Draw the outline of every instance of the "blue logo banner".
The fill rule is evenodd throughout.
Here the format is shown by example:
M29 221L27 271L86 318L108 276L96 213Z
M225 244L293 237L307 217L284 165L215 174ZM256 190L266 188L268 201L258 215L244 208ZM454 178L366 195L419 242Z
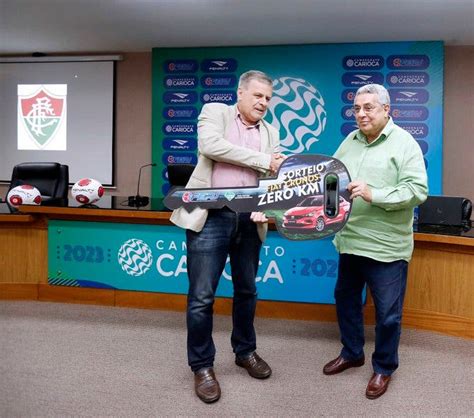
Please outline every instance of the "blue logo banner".
M389 86L400 87L424 87L428 85L430 81L429 74L425 72L403 72L400 71L396 72L391 72L387 74L387 82Z
M193 136L197 134L197 126L194 122L169 122L164 124L162 128L163 133L167 135L193 135Z
M237 98L237 95L235 91L204 91L200 97L202 103L211 103L216 102L228 104L232 104L236 102Z
M383 68L384 64L384 58L379 55L354 55L350 56L344 57L343 61L343 65L344 69L349 70L355 70L357 71L366 69L367 70L377 70Z
M233 88L237 85L237 79L235 75L217 75L210 74L204 75L201 79L201 86L204 88L214 89L218 88L222 88L226 89Z
M387 58L387 65L389 69L419 70L426 69L430 66L430 57L426 55L408 54L402 55L392 55Z
M378 72L355 72L353 73L347 73L343 74L342 79L342 83L344 86L360 88L363 85L375 83L379 84L383 84L384 79L382 73Z
M174 153L169 152L165 152L163 155L162 160L163 164L196 164L197 162L197 157L195 153L185 152L187 153L173 152Z
M181 138L163 138L163 146L164 150L181 151L193 151L197 149L197 139L190 137L185 137Z
M238 64L237 60L230 58L218 58L216 59L204 59L201 64L201 71L206 72L213 72L217 73L228 72L232 72L236 71Z
M183 76L174 75L166 76L163 81L164 86L169 89L175 88L178 89L191 89L197 87L197 77L193 76L189 76L181 75Z
M198 62L195 60L167 60L163 65L164 71L167 73L192 73L197 71L198 67Z
M404 89L388 89L390 96L392 104L426 104L429 100L429 93L426 89L412 88L406 88Z
M186 294L188 287L186 267L186 242L185 233L182 229L172 226L60 221L50 221L48 231L48 248L49 252L48 271L49 284L57 285ZM337 275L338 257L333 247L327 239L311 243L287 240L270 230L268 238L263 245L260 256L260 265L256 279L259 299L334 304L333 291ZM227 263L220 281L217 296L231 297L233 293L229 263Z
M443 42L404 42L232 47L190 48L153 48L153 160L160 164L164 151L169 149L170 144L164 137L183 137L184 127L168 127L169 132L161 129L169 122L197 122L197 115L193 121L187 107L194 105L198 114L204 104L215 102L233 104L237 101L236 89L240 73L256 68L267 73L273 78L273 95L265 119L279 130L282 150L287 155L310 153L332 155L346 135L357 128L351 107L357 88L370 83L380 83L389 89L392 103L392 115L395 122L409 131L419 142L427 165L430 194L442 194L443 71L444 63ZM164 181L159 177L153 179L152 192L153 197L162 197ZM169 65L174 63L176 69L190 68L188 72L171 75ZM168 114L163 110L170 107L177 113ZM177 107L184 107L178 120ZM196 139L198 133L194 131L187 134ZM172 148L178 152L188 150Z
M171 92L165 92L163 95L163 103L176 105L177 104L193 104L197 102L198 98L197 93L189 91L190 92L178 91L173 91Z
M401 127L409 132L415 139L420 138L424 138L428 136L429 130L428 126L424 123L408 123L398 122L397 124Z
M167 120L186 120L191 119L195 120L198 115L198 110L194 107L184 106L180 107L178 106L168 107L170 106L163 108L163 117Z

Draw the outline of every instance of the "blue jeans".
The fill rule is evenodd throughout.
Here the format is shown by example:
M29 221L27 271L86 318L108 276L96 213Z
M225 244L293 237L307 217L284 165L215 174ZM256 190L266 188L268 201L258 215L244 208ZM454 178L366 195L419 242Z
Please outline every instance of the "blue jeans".
M198 233L190 230L186 230L187 244L187 267L189 282L187 305L187 326L188 332L187 343L188 363L193 371L206 367L212 367L216 351L212 336L213 322L213 307L216 290L228 256L229 256L234 290L232 315L233 327L231 338L231 344L236 355L244 357L256 350L256 336L253 323L255 314L257 295L255 279L257 274L261 244L255 223L250 220L250 213L236 213L227 209L209 210L209 214L203 230Z
M398 368L398 349L401 331L401 325L402 309L406 286L408 262L401 260L385 263L365 257L348 254L340 254L338 278L335 290L336 308L343 347L340 355L347 360L358 360L364 355L363 347L365 342L364 336L363 319L362 293L365 283L369 288L374 301L376 316L375 341L375 350L372 356L372 364L374 372L389 376Z

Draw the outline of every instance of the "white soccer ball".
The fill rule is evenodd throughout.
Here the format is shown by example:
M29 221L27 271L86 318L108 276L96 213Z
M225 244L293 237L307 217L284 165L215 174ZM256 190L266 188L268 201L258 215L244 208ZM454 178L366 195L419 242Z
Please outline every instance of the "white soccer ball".
M7 196L7 201L12 207L17 207L23 204L28 205L41 205L41 195L38 189L30 185L25 184L23 185L17 186L10 190Z
M102 197L104 193L104 189L101 183L95 179L89 178L83 178L76 182L71 189L71 193L74 199L78 202L82 204L91 204L97 202Z

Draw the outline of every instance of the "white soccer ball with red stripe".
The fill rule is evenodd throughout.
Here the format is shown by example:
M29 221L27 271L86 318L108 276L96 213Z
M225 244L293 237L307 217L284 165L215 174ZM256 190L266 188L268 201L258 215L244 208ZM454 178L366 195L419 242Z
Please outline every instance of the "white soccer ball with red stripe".
M27 205L41 205L41 195L38 189L30 185L25 184L23 185L17 186L10 190L7 196L7 201L11 206L16 207L24 204Z
M104 193L104 189L101 183L95 179L89 178L83 178L76 182L71 189L71 193L74 199L78 202L82 204L91 204L97 202L102 197Z

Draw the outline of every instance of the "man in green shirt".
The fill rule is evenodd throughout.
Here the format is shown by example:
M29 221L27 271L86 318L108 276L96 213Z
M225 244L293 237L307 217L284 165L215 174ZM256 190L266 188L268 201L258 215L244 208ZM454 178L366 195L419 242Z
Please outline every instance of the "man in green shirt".
M324 366L323 372L327 375L337 374L349 368L361 366L365 363L362 294L363 288L366 283L373 297L376 313L375 350L372 356L373 373L366 390L366 396L370 399L378 398L386 391L392 373L398 368L398 350L401 328L402 306L406 287L407 267L413 251L413 209L426 199L428 191L426 170L420 147L409 133L395 124L389 115L390 99L388 91L382 85L370 84L359 88L354 99L354 112L359 129L349 134L334 155L345 164L353 180L348 186L353 202L351 215L345 227L336 235L334 243L340 255L338 277L335 292L337 313L343 348L339 356Z

